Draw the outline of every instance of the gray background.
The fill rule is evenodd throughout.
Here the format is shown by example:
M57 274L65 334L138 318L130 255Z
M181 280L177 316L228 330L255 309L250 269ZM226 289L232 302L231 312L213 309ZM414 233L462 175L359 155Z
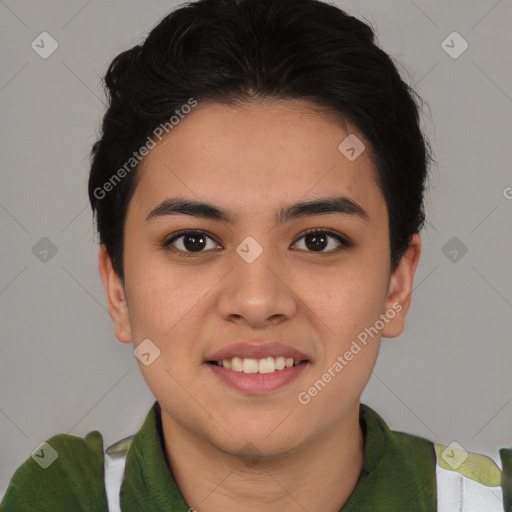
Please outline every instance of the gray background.
M0 197L1 249L0 306L2 312L0 385L0 496L4 493L12 474L39 444L61 431L81 436L99 429L107 445L138 430L154 400L139 372L131 345L122 345L115 337L97 267L97 243L86 192L90 148L97 136L105 101L100 81L113 57L143 40L152 27L178 3L163 0L0 1L1 61L0 91L2 160ZM447 444L455 440L468 450L484 453L498 460L498 448L512 445L512 224L511 175L512 145L511 0L466 1L352 0L335 3L375 25L381 46L402 63L401 70L426 101L424 124L439 165L433 167L427 202L428 223L422 233L423 251L416 276L413 300L405 332L397 339L383 339L380 358L361 401L375 408L391 427ZM60 46L47 60L40 57L30 46L43 30L49 32ZM459 58L449 57L440 43L455 30L470 44ZM51 240L58 250L44 262L33 248L44 236Z

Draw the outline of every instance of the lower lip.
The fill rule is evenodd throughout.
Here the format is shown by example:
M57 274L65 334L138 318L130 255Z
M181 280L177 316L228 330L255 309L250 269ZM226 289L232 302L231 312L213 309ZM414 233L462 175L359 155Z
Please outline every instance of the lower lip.
M298 365L269 373L247 373L235 371L213 364L205 363L216 376L232 387L244 393L260 395L282 388L298 377L310 363L304 362Z

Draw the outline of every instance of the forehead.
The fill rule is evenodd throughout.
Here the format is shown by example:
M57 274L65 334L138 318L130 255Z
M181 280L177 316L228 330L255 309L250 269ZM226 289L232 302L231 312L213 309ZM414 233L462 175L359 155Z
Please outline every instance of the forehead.
M263 100L234 105L212 102L201 102L172 129L144 158L139 169L138 183L132 200L141 215L147 214L156 204L171 196L186 196L192 199L212 202L248 216L257 212L273 215L278 206L311 198L343 195L364 206L370 215L386 214L384 200L376 181L376 176L369 145L359 130L348 122L303 100ZM352 145L358 152L365 148L356 159L349 158L353 153L340 151L340 143L343 150Z

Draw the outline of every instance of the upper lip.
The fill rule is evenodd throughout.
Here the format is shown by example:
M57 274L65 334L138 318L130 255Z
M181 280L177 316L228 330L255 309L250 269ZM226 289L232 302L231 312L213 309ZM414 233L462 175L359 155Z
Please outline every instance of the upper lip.
M268 357L277 357L281 356L287 358L292 358L296 361L308 360L308 356L296 349L288 345L276 341L268 342L250 340L250 341L232 343L213 353L207 357L206 361L221 361L225 359L229 359L234 357L260 359Z

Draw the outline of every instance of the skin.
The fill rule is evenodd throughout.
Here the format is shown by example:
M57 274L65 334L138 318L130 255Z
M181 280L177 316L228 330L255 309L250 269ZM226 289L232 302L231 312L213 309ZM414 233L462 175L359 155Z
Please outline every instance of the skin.
M391 273L387 207L375 180L375 170L368 150L350 162L337 147L351 132L370 147L357 128L323 113L304 100L261 100L234 106L203 101L143 159L138 185L128 207L125 226L124 283L114 271L105 247L100 248L99 267L116 333L120 342L138 344L148 337L162 353L147 367L137 360L145 381L161 406L166 454L186 503L199 511L251 511L340 510L352 493L364 464L364 439L359 423L359 400L377 360L381 337L397 337L402 331L410 303L413 280L421 250L421 240L416 234L397 268ZM296 380L264 396L249 395L230 388L214 375L204 361L207 355L233 342L250 338L279 340L304 352L311 362ZM367 211L368 221L352 215L334 213L297 218L278 226L273 221L278 208L301 200L346 195ZM311 387L348 349L357 336L397 303L403 308L307 405L300 404L296 396ZM177 196L213 203L240 215L236 225L179 214L145 220L148 213L164 199ZM181 229L200 229L212 236L202 253L186 257L163 248L158 244ZM329 228L352 239L354 246L335 253L339 243L332 237L322 254L308 247L302 233L309 228ZM250 265L235 250L248 235L254 238L264 250ZM182 238L174 242L175 249L185 251Z

